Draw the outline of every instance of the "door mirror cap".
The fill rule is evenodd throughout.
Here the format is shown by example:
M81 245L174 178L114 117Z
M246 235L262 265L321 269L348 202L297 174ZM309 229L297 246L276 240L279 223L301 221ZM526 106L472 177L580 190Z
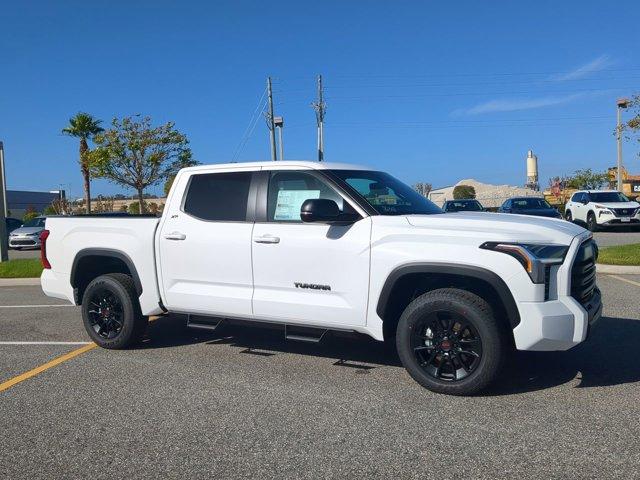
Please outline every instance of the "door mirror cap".
M328 224L340 222L341 218L340 217L341 213L336 202L329 199L306 199L301 207L300 216L303 222L308 223L326 223Z

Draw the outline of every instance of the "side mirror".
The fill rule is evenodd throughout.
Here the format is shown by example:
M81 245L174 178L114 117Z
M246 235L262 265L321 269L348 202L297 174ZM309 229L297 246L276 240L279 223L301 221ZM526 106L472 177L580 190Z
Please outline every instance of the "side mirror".
M336 202L328 199L306 199L301 207L300 216L303 222L308 223L335 223L340 221L340 215L341 213Z

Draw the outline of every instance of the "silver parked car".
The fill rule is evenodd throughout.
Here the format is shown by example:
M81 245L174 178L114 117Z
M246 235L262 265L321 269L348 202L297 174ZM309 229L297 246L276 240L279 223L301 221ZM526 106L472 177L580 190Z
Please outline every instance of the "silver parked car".
M37 217L25 223L20 227L12 231L9 235L9 247L18 250L25 248L40 248L41 245L40 236L45 227L45 217Z

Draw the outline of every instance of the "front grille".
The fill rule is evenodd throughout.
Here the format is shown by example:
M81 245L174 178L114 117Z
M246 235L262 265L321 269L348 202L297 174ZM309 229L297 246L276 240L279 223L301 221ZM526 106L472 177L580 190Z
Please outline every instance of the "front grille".
M581 305L586 306L596 290L596 263L598 252L597 246L593 239L589 239L581 244L572 267L571 278L571 296L578 301Z
M18 240L12 239L10 242L11 245L30 246L32 246L36 244L37 243L33 240Z
M550 297L550 293L551 273L551 269L548 265L545 269L545 277L544 281L545 289L544 295L545 293L545 301L548 301Z
M615 216L620 217L626 217L635 216L637 209L635 208L614 208L610 210L612 210Z

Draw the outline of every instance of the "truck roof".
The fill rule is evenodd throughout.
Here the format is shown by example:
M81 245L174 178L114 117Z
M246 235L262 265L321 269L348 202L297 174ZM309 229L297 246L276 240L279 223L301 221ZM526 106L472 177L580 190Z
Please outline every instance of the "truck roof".
M364 166L344 163L326 162L295 160L289 160L285 161L263 161L243 162L225 163L201 165L185 168L184 171L210 170L212 168L256 167L273 167L275 163L279 166L291 166L319 170L376 170Z

